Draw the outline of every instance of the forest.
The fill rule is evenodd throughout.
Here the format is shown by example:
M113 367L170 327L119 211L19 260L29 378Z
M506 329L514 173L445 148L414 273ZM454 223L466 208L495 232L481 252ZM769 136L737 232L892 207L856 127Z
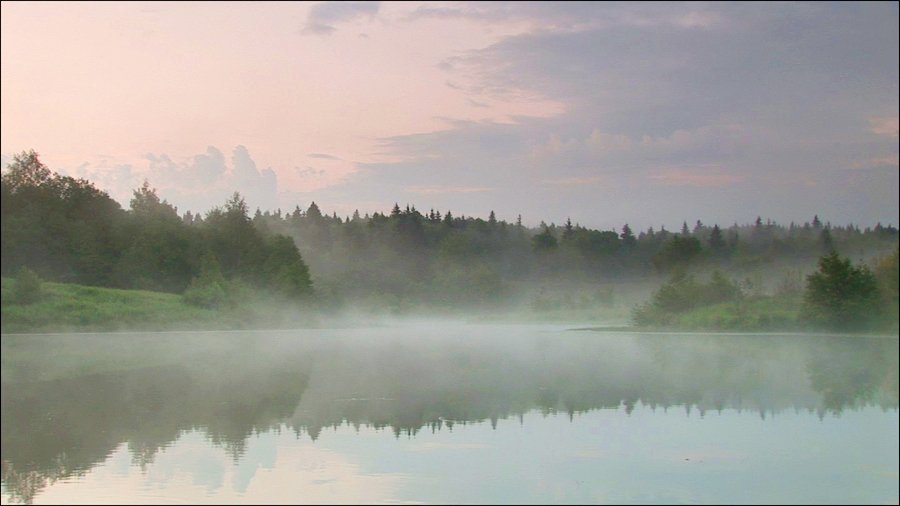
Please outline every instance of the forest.
M444 315L462 312L487 317L501 313L587 317L604 314L622 316L641 326L692 326L678 315L718 304L718 313L694 326L733 327L790 327L798 313L807 323L847 328L863 308L873 308L862 327L896 327L898 230L892 225L835 225L814 215L809 222L784 225L758 216L746 224L725 225L684 222L679 231L651 228L635 232L627 223L617 230L594 230L568 220L563 224L541 222L536 228L497 219L492 211L487 219L397 204L389 211L341 216L323 211L315 202L286 211L250 210L239 192L207 213L179 212L146 183L135 190L127 210L89 181L52 172L34 151L17 154L2 176L2 275L17 280L19 302L27 302L29 289L43 281L180 294L187 304L205 308L234 307L248 299L265 298L291 308L312 308L321 312L362 311L400 315ZM829 283L846 284L849 279L858 292L841 295L839 301L819 300L808 290L815 282L823 293ZM721 314L721 307L730 313L772 312L775 316L747 323ZM778 319L777 311L794 304L796 312ZM830 311L846 311L848 316L835 319Z

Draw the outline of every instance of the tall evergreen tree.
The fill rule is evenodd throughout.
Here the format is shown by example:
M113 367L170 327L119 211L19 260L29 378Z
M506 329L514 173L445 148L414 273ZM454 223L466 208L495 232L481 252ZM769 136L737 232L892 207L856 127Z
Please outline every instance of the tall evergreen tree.
M708 241L708 245L710 250L715 254L721 254L725 250L726 244L719 226L715 224L710 234Z
M630 249L636 247L637 241L631 229L627 223L623 227L620 236L621 241L622 239L623 246Z
M306 217L315 223L321 222L323 217L320 209L314 201L312 201L306 212Z

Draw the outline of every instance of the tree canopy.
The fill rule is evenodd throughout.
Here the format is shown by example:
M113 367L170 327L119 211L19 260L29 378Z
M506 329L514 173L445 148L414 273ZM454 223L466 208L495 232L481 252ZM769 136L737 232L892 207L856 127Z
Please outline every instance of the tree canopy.
M866 328L873 325L881 310L877 282L875 276L866 265L856 266L852 265L849 259L842 257L834 251L820 258L818 271L807 277L807 286L804 296L803 316L808 321L818 325L838 329Z

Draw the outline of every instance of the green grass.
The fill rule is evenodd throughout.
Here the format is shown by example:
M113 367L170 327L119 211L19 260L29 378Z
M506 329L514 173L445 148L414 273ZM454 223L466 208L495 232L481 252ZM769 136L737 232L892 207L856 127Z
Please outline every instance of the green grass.
M307 327L318 323L309 306L250 292L242 294L243 300L235 307L211 309L186 304L180 295L142 290L124 290L69 284L45 282L41 284L41 298L32 304L19 304L14 294L15 281L10 278L2 278L2 317L0 329L3 333L76 332L104 332L120 330L209 330Z
M2 333L68 331L105 331L125 329L160 330L207 326L218 323L223 315L216 311L187 305L181 300L181 295L138 290L125 290L46 282L42 283L40 300L31 304L17 304L13 295L14 280L7 278L2 278Z
M750 296L736 301L700 306L681 312L664 312L652 309L645 318L649 322L643 325L636 325L636 329L650 329L663 328L669 330L701 331L787 331L798 330L808 327L799 319L803 300L798 294L794 296Z
M736 302L722 303L694 308L681 313L655 314L657 321L647 326L633 326L634 330L654 330L658 329L690 331L733 331L756 332L801 331L817 330L827 332L827 328L813 326L801 318L801 311L803 304L802 296L769 296L761 295L748 297ZM884 321L872 328L851 332L873 332L877 334L896 335L898 326L896 318L885 317Z
M744 300L699 307L684 313L676 315L672 326L687 330L727 330L750 331L777 331L796 330L802 327L799 318L802 301L799 297L775 297L761 296L759 297L749 297Z

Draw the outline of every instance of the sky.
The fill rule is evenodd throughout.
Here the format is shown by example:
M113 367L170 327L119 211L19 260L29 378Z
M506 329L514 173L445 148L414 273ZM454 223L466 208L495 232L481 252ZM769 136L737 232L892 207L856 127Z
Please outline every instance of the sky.
M810 221L814 214L836 225L898 224L898 4L894 2L852 3L370 2L3 2L0 55L0 152L4 168L15 154L33 148L55 172L89 179L127 208L132 191L145 180L180 211L206 212L238 190L252 208L289 211L316 202L326 213L389 212L394 203L462 215L514 220L520 214L525 224L574 222L594 228L680 228L681 223L751 223L758 216L781 223Z

